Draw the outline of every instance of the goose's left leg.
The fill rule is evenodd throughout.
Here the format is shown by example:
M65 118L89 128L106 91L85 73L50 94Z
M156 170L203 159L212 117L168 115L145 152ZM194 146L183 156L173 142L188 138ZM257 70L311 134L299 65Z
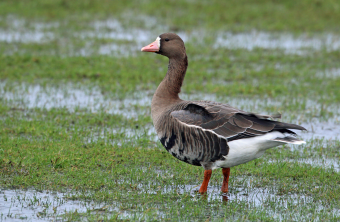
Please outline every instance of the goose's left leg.
M228 185L230 173L230 168L222 168L222 172L224 177L223 182L221 189L221 190L223 193L227 193L228 191Z
M199 190L199 194L200 193L202 194L207 192L207 188L210 178L211 178L212 170L205 170L204 173L204 179L202 184Z

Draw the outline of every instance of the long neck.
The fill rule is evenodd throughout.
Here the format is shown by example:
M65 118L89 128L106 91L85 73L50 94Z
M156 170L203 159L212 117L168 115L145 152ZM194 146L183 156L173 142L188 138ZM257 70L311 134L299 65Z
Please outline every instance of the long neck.
M168 70L166 75L158 87L155 93L154 97L170 99L171 100L178 100L179 98L178 94L180 93L182 84L184 79L188 64L188 62L186 54L184 54L183 58L170 58L169 61Z

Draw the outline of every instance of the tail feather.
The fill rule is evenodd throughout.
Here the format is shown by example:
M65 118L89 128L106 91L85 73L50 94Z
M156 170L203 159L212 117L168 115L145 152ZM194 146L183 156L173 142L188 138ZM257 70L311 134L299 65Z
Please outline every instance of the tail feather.
M287 123L281 122L275 122L275 125L274 130L277 129L292 129L303 130L307 131L304 127L294 124Z
M283 143L296 144L302 144L306 143L305 141L301 140L298 139L293 137L287 136L282 138L278 137L272 140L274 141L283 142Z
M266 119L272 117L272 118L276 118L281 117L280 114L275 115L271 116L266 115L250 114L244 115L246 114L242 115L242 116L249 120L250 120L259 124L262 125L274 124L275 125L273 129L271 130L273 131L281 129L291 129L304 130L308 131L303 127L295 124L286 123L272 120Z

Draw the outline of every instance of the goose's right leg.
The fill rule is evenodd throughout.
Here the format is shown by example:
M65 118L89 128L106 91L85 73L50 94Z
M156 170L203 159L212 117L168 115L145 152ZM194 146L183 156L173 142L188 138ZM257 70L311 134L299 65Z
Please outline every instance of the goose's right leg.
M203 194L207 192L207 188L210 178L211 178L212 170L205 170L204 173L204 179L202 184L199 190L199 193Z

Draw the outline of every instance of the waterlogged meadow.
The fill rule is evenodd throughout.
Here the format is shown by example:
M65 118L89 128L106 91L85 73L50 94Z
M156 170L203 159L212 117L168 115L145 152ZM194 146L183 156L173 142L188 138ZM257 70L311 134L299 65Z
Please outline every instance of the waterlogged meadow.
M0 1L0 221L263 221L340 221L340 62L340 3L336 1L224 1L87 1L38 0L34 1ZM298 133L306 142L305 146L288 145L268 150L263 157L231 169L228 195L220 193L222 175L220 169L213 172L206 196L196 193L203 178L203 168L192 166L174 159L158 142L150 115L150 106L153 93L167 71L167 58L150 53L139 52L141 47L153 41L160 33L177 32L185 41L189 64L181 95L183 99L220 101L245 110L263 114L282 113L282 121L303 125L309 131Z

